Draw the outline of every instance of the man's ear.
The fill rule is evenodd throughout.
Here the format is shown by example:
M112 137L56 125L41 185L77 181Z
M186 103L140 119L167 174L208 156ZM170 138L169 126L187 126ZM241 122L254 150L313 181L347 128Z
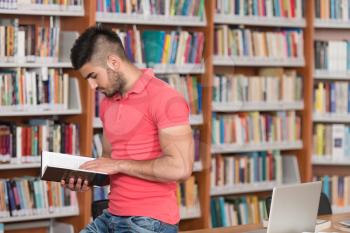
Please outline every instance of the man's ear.
M107 58L107 64L109 68L115 71L118 71L120 68L121 64L121 60L118 56L114 55L109 55Z

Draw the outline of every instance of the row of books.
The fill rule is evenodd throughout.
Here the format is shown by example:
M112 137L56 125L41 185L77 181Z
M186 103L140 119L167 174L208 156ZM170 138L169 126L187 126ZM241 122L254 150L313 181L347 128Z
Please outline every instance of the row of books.
M166 82L184 96L189 105L191 114L198 114L202 112L202 86L201 84L195 76L185 75L172 74L168 75L164 75L160 76L157 77Z
M350 111L350 86L348 82L340 81L333 82L318 82L314 89L314 113L329 113L348 114Z
M247 29L235 28L231 28L227 25L220 25L215 28L214 39L214 54L225 57L230 56L264 57L275 58L303 58L303 31L296 29L273 31L262 31Z
M70 6L77 7L81 7L83 2L83 0L63 0L65 1L59 0L0 0L0 9L39 9L39 7L43 7L48 10L48 9L55 10L63 10L68 8L66 7L72 7Z
M259 76L247 76L240 74L230 75L232 74L224 75L215 75L213 83L213 102L274 102L283 101L285 102L302 101L302 78L296 75L296 70L283 72L283 69L262 69L259 72ZM279 71L282 76L274 76Z
M349 12L350 4L349 0L316 0L315 6L316 10L316 18L327 20L330 19L348 21L349 19Z
M350 156L350 127L346 125L342 124L318 124L320 123L314 125L313 140L313 150L315 155L322 156L330 156L334 159L341 159L345 157Z
M240 225L247 224L257 224L262 223L263 219L267 219L267 213L265 201L261 199L255 195L246 195L248 196L235 197L231 197L223 198L225 197L212 198L210 203L211 207L211 219L212 227L224 227Z
M240 16L257 16L274 17L278 17L297 18L299 19L303 17L304 4L304 0L292 0L288 1L274 0L256 0L252 1L232 0L216 0L216 13L219 14L231 15Z
M132 30L122 31L118 29L113 29L118 35L122 41L127 55L130 60L135 63L141 64L145 63L152 68L154 64L171 64L200 63L202 60L202 56L204 44L204 34L201 32L190 32L181 30L179 31L168 31L144 30L141 34L135 25Z
M327 175L323 176L316 176L312 179L319 181L318 180L322 181L322 191L326 194L330 201L333 207L334 206L341 207L345 207L350 206L350 176L340 176L336 175L330 176Z
M50 17L50 26L40 26L33 24L19 25L18 19L0 19L0 62L33 62L40 61L44 58L48 61L57 62L59 57L60 33L59 18Z
M97 158L102 156L102 139L103 135L100 133L96 133L98 134L94 134L93 139L93 153L92 153L94 158ZM200 161L200 129L196 128L192 129L192 130L194 142L194 160L196 161Z
M106 200L108 199L108 196L110 191L110 187L109 185L107 186L94 186L93 189L93 201Z
M282 182L282 159L279 151L267 151L263 152L256 152L243 155L226 156L218 155L212 158L211 173L211 187L226 187L224 186L232 187L239 184L254 184L259 182L270 181Z
M63 73L62 69L49 69L45 68L35 69L23 69L18 68L11 70L4 70L0 71L0 107L9 106L15 106L19 107L26 106L38 106L44 108L50 106L61 106L62 109L68 109L68 104L69 78L67 73Z
M295 141L301 139L301 118L293 111L289 111L285 112L267 113L254 112L235 114L219 114L213 113L212 121L212 144L223 144L229 143L242 145L249 143L280 142L287 141Z
M199 205L198 186L196 182L195 176L190 176L187 180L183 182L177 183L177 190L176 192L178 204L179 207L189 208L188 209L194 208Z
M0 162L40 162L40 154L43 150L48 151L65 153L70 154L79 154L79 126L72 123L56 122L49 119L32 119L26 124L21 124L9 123L0 125Z
M350 69L350 41L324 41L317 40L315 43L315 68L324 70L333 71L346 71Z
M97 0L97 12L106 12L119 13L132 14L155 15L159 15L174 16L178 15L187 16L198 16L203 17L204 13L204 0L184 0L180 1L176 0L156 1L148 0L141 0L137 1L131 0Z
M58 183L43 181L36 177L22 177L24 178L4 179L0 180L0 204L0 222L2 217L19 216L30 216L38 214L45 214L54 213L59 211L63 212L61 208L68 207L78 207L76 193L67 189L65 189Z

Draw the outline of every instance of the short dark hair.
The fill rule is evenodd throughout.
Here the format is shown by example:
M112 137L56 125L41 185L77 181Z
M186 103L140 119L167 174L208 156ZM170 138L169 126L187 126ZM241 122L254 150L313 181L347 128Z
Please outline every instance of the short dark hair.
M106 51L111 51L115 53L119 56L122 60L129 61L126 55L122 42L117 34L111 30L100 26L93 26L84 31L77 39L74 44L71 50L70 58L74 69L78 70L85 64L90 61L95 53ZM101 46L106 47L106 49L102 49L98 47ZM101 43L97 42L102 39Z

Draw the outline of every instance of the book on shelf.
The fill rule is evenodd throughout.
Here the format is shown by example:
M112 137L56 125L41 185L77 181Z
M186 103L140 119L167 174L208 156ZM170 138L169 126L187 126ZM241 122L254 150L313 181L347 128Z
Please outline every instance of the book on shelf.
M25 216L43 215L53 213L68 213L73 212L77 213L78 207L77 197L75 192L65 189L58 183L42 181L37 177L19 177L21 178L3 179L0 180L0 196L4 198L0 198L0 222L2 218Z
M61 31L59 18L51 16L48 25L44 24L40 25L34 24L21 24L17 18L13 19L0 19L0 62L27 63L52 63L64 61L69 61L67 50L71 48L78 33L67 31ZM61 53L65 51L65 54Z
M134 25L132 29L125 31L118 29L112 29L118 34L124 46L128 58L133 62L137 64L141 64L145 63L149 67L153 67L158 64L174 64L178 65L189 64L200 64L202 61L202 56L204 45L204 34L201 32L190 32L182 30L178 31L170 31L170 32L154 30L145 30L141 32Z
M260 69L259 73L264 74L257 76L248 76L241 74L227 74L222 75L218 74L214 76L213 87L213 102L220 103L242 103L242 105L246 102L256 103L283 102L291 102L302 101L302 78L298 76L295 71L285 71L281 68L271 69L267 68L265 69Z
M120 14L137 15L142 15L146 16L150 15L169 16L197 16L202 19L205 13L204 10L204 6L205 0L191 0L177 1L173 0L159 1L145 0L137 1L129 0L123 1L117 0L113 1L107 0L97 0L97 12L112 13Z
M71 155L67 154L44 151L43 150L41 158L41 179L43 180L59 182L63 180L67 183L69 183L69 178L75 178L75 182L79 177L83 180L87 180L89 185L102 186L109 184L109 175L106 173L90 170L78 169L83 163L94 160L94 158L87 157L83 156Z
M18 108L29 107L45 110L46 109L58 109L63 110L68 109L69 93L69 78L67 73L63 73L62 69L50 69L46 67L38 68L29 69L21 68L2 70L0 72L0 91L1 95L0 102L0 108L8 106L12 108L16 105Z
M177 188L176 193L177 197L178 205L180 208L189 209L193 209L200 206L199 205L198 186L198 185L194 176L190 176L187 180L183 182L177 183Z
M330 72L347 72L350 68L350 40L317 40L314 42L315 52L315 69L326 70Z
M322 192L325 193L329 200L333 208L337 207L338 208L350 207L350 176L326 175L323 176L315 176L314 175L313 180L322 181Z
M59 122L48 119L31 119L25 124L18 124L7 122L0 122L0 159L1 163L21 163L40 162L40 151L45 150L73 154L79 154L79 126L72 123Z
M223 144L235 144L242 145L250 143L260 144L259 143L291 141L296 141L301 139L301 118L297 115L295 111L282 111L284 112L268 113L253 112L234 114L223 114L213 113L212 122L212 144L216 145Z
M267 219L267 214L266 205L264 200L255 195L245 195L247 196L229 197L219 197L211 198L210 209L211 215L211 219L212 227L224 227L240 225L247 224L257 224L262 223L263 219Z
M313 92L314 92L314 113L318 114L331 113L342 115L347 115L350 111L350 86L349 82L341 81L320 81L315 84Z
M214 55L222 57L248 57L271 58L278 58L283 59L294 58L298 58L302 59L304 55L303 52L303 31L298 29L285 29L277 31L260 31L243 28L232 28L227 25L219 25L215 27L214 38Z
M344 158L350 158L350 128L348 125L340 124L324 124L318 123L314 125L313 140L313 149L314 155L321 157L328 156L333 160L338 160Z
M340 0L336 1L332 0L316 0L315 5L315 15L317 19L326 20L334 20L345 21L349 21L349 7L350 5L348 0Z
M8 9L15 10L13 9L23 10L53 10L82 10L83 2L83 0L65 1L42 1L22 0L0 0L0 9Z
M272 0L255 1L225 0L216 0L216 14L222 15L235 16L246 16L250 17L252 16L269 17L267 18L276 17L281 17L289 19L300 19L303 17L304 7L304 0L292 0L288 1Z
M279 151L267 151L263 152L254 152L246 154L241 154L228 156L216 155L212 158L211 173L211 187L216 188L235 187L235 185L250 184L257 184L268 181L275 181L278 183L282 183L283 170L282 163L282 159Z

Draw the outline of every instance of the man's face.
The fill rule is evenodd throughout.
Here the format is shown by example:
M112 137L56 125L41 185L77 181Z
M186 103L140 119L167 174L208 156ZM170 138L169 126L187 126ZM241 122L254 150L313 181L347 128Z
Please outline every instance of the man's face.
M115 71L108 67L107 69L100 66L94 65L89 62L82 66L79 70L82 76L88 81L91 88L98 91L102 92L106 97L111 97L118 93L119 94L123 94L124 89L125 85L125 80L124 76L121 72Z

